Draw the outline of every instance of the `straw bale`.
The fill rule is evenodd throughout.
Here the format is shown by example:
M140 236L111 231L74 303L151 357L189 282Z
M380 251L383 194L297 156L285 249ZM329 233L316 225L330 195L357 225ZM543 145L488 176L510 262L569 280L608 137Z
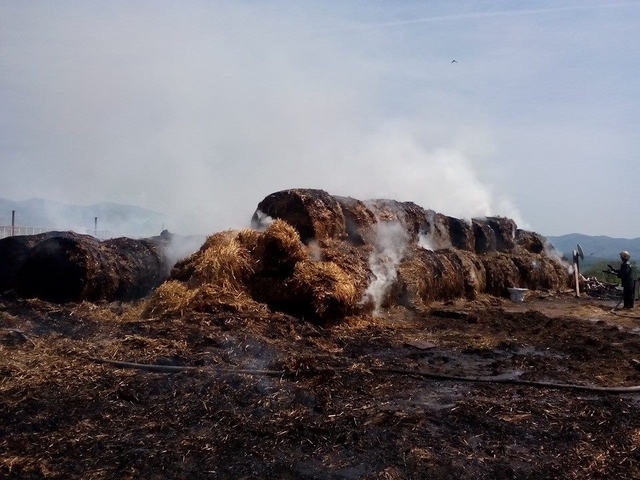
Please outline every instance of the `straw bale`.
M525 251L518 254L511 255L511 259L518 269L520 276L520 284L519 286L533 290L545 289L548 290L556 290L566 288L570 278L565 267L558 261L545 255L529 253Z
M265 275L285 277L291 275L297 262L309 259L309 251L301 241L300 236L295 228L288 223L282 220L277 220L261 233L257 239L257 244L255 250L255 255L259 260L259 268Z
M516 229L515 242L517 246L529 252L537 254L544 252L547 241L546 238L537 233L520 229Z
M143 297L167 278L169 270L166 258L160 247L152 241L144 239L136 240L125 238L112 239L102 242L90 236L77 234L63 237L59 236L45 239L32 248L18 274L18 283L16 289L19 295L27 297L36 297L54 302L116 300L129 300Z
M463 295L467 298L472 300L477 298L480 294L484 292L486 288L486 273L484 265L475 253L464 250L449 249L438 252L443 255L447 256L450 262L457 271L459 271L462 277L463 289Z
M443 300L465 296L465 282L460 260L448 251L442 250L436 252L413 245L399 266L397 284L393 289L399 303L405 305L427 304L435 300Z
M8 237L0 239L0 294L15 287L18 279L18 273L32 249L36 245L41 241L55 236L66 237L78 235L72 232L67 232L54 231L33 235L23 235Z
M508 288L518 287L522 289L520 274L519 270L512 260L510 255L503 253L494 252L479 257L485 269L486 275L486 292L492 295L505 297L509 296Z
M399 222L405 229L413 241L417 240L420 234L431 231L431 225L429 220L436 213L426 210L412 202L402 202L386 199L373 199L365 202L366 206L371 210L379 222Z
M448 236L453 247L458 249L475 252L475 237L471 223L465 220L452 217L446 217L448 228Z
M274 219L280 219L285 221L296 229L304 243L314 239L338 238L343 239L348 237L345 228L345 219L339 202L325 191L314 189L291 189L273 193L264 198L258 205L257 209L252 218L252 226L259 229L262 225L259 211Z
M421 228L418 239L420 246L429 250L437 250L450 248L452 245L450 221L450 217L444 215L431 210L426 210L425 215L426 223Z
M346 233L350 242L356 245L361 245L374 242L374 227L377 221L373 212L368 208L364 202L350 197L346 197L334 196L335 200L340 204L345 220L345 227Z
M230 230L210 236L201 249L192 259L195 265L188 285L195 286L206 284L214 284L226 290L235 291L242 290L244 285L255 271L256 267L254 258L238 239L239 235L237 231Z
M503 217L488 217L483 219L472 219L472 226L473 232L475 239L475 252L481 254L497 251L502 252L514 251L515 245L514 239L516 230L516 225L513 220Z

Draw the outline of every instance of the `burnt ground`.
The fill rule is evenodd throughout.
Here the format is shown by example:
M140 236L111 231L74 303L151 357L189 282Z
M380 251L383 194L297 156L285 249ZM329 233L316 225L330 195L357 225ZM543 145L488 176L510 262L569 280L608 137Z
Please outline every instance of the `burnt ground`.
M616 394L431 379L397 370L489 378L534 380L600 386L640 386L640 374L631 360L640 359L640 314L621 316L609 312L615 301L547 295L529 299L521 305L490 297L477 301L434 305L431 311L392 310L379 317L350 318L339 324L321 327L280 314L264 316L226 312L177 318L141 318L142 304L52 304L35 300L0 299L0 476L4 478L287 479L413 479L640 478L640 393ZM197 366L199 370L176 373L155 373L92 362L88 356L142 363Z

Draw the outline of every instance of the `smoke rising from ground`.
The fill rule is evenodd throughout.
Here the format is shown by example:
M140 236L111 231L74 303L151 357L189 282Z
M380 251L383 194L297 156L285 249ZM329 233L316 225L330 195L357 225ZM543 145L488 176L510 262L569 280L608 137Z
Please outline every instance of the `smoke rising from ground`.
M369 260L369 266L373 275L371 282L364 294L363 303L373 302L374 307L373 314L378 315L386 294L397 278L397 268L402 260L410 240L406 228L399 222L378 222L375 227L376 231L375 249L371 254Z

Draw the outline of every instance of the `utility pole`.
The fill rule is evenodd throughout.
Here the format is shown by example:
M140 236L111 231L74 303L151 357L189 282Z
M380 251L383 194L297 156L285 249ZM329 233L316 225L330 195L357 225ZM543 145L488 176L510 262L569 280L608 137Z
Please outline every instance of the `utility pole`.
M11 232L11 236L14 236L15 226L15 210L12 210L12 215Z
M94 217L94 237L98 238L97 237L97 233L98 217Z

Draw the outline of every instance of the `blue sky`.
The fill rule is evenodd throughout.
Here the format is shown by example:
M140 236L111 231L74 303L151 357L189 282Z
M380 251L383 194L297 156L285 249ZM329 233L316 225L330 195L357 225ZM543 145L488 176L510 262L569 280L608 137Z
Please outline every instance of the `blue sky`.
M19 200L35 197L86 205L104 201L134 204L173 215L172 230L198 234L245 226L260 199L284 188L320 188L337 195L405 200L457 217L500 215L514 218L520 227L551 236L574 232L630 238L640 237L640 81L640 2L565 1L541 2L474 1L470 2L258 1L77 1L37 2L0 0L0 197Z

